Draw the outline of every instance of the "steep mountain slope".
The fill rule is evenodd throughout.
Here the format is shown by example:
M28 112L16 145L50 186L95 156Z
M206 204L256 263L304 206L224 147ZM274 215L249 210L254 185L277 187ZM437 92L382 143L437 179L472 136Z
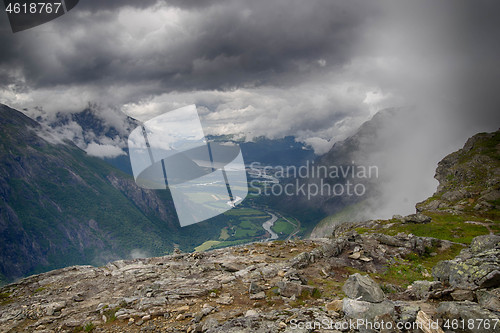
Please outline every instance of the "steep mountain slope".
M500 229L500 130L493 133L480 133L470 138L462 149L448 155L439 162L436 170L435 177L439 182L437 190L432 196L421 202L416 204L417 218L413 214L406 218L397 215L388 220L379 220L387 226L385 232L392 234L399 232L410 232L419 236L432 236L467 243L474 237L486 233L498 233ZM352 215L347 212L337 214L326 218L317 225L311 234L314 238L331 235L333 231L347 222L353 222ZM424 223L411 224L405 222L419 220Z
M134 249L143 253L160 254L172 249L173 232L177 229L176 215L167 193L144 190L136 186L133 179L99 159L91 157L71 143L58 143L36 122L21 113L6 106L0 106L0 274L10 279L45 270L75 264L101 264L113 259L129 257Z
M433 196L421 203L417 204L417 211L446 211L458 214L465 214L470 213L500 220L500 130L494 133L479 133L468 140L462 149L447 156L438 164L435 177L439 182L439 186Z

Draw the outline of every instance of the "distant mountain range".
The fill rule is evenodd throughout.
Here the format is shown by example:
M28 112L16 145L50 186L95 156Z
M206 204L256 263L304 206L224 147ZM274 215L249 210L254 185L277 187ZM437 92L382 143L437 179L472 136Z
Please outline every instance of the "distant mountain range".
M114 259L142 256L160 255L172 251L175 243L182 247L195 247L197 231L202 239L219 231L209 223L198 223L196 230L187 228L180 229L172 201L168 191L153 191L139 188L130 176L98 158L90 156L71 142L58 140L43 126L19 112L4 105L0 105L0 279L9 280L42 271L75 264L87 264L100 265Z
M7 106L0 104L0 281L7 281L30 274L75 264L101 265L112 260L142 256L161 255L172 251L175 246L189 250L220 233L226 222L223 218L215 218L191 227L180 228L169 192L146 190L137 186L132 178L126 145L128 132L139 124L130 118L120 119L119 124L125 128L112 125L90 109L76 114L60 114L50 122L38 122ZM263 164L300 163L314 156L313 150L298 142L292 137L276 140L260 138L254 142L240 143L248 164L257 160ZM83 150L91 143L102 145L117 143L126 154L104 159L91 156ZM215 141L232 141L223 137L209 137ZM76 127L75 133L67 132Z

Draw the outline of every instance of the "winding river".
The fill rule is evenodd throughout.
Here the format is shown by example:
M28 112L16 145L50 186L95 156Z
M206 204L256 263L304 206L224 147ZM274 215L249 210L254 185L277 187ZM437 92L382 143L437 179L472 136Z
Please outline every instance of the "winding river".
M268 220L262 224L262 227L272 236L269 238L264 240L264 241L268 241L278 239L278 234L275 233L271 228L277 220L278 219L277 216L269 212L266 212L271 215L271 219Z

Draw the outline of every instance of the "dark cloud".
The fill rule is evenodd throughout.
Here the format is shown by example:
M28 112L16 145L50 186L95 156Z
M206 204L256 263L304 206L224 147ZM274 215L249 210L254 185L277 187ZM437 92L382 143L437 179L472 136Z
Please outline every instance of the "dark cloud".
M321 58L327 61L329 67L342 64L349 60L353 44L358 38L359 26L364 11L354 8L343 8L327 0L311 4L299 1L249 2L212 2L211 6L201 11L196 8L171 9L171 14L163 12L165 22L155 27L132 20L146 20L155 13L143 11L154 2L145 2L127 10L126 2L106 1L80 4L75 11L56 21L50 26L29 32L24 35L4 36L4 43L12 52L2 55L2 63L17 66L22 65L22 71L29 84L37 87L64 84L93 82L107 84L109 80L115 82L135 80L139 81L152 80L161 82L162 89L229 89L249 85L289 85L320 69L310 65ZM157 10L160 17L167 5L163 3ZM139 11L136 16L124 14L128 11ZM155 36L141 36L141 29ZM171 26L168 20L180 20ZM83 14L88 9L94 11L90 14ZM115 11L107 10L119 4Z
M3 102L43 106L48 111L73 111L90 102L121 108L128 105L135 110L146 110L192 102L207 106L211 112L223 112L216 119L236 117L230 130L256 131L260 134L274 135L295 134L307 138L315 133L326 140L345 136L380 107L427 101L446 102L460 123L479 128L497 121L498 87L499 24L496 15L499 4L489 2L441 1L339 1L319 0L306 2L294 0L254 1L237 0L187 1L176 0L160 1L84 0L68 14L49 23L17 34L11 33L6 21L0 23L0 84Z

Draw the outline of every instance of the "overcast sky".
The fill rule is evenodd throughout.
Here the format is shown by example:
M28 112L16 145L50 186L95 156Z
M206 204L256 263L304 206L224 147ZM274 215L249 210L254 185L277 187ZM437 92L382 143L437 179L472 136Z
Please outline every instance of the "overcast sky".
M327 151L334 142L347 136L377 111L388 106L428 105L468 136L476 131L498 129L500 53L500 3L496 1L352 1L255 0L163 1L84 0L69 13L49 23L15 34L11 32L5 12L0 14L0 102L36 114L40 108L46 113L82 111L89 103L96 105L103 116L114 109L146 121L155 114L193 103L200 108L207 131L215 134L238 133L249 137L263 135L274 137L293 135L313 146L319 154Z

